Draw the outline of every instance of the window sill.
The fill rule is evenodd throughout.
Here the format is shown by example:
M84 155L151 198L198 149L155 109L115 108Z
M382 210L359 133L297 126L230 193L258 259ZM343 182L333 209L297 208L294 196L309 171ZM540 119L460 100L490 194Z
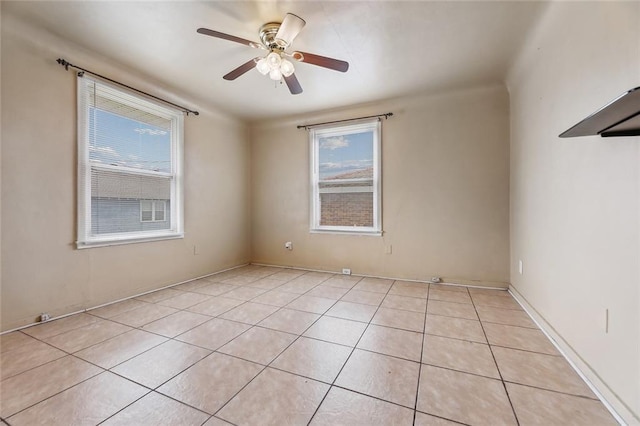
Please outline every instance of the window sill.
M157 235L145 237L129 238L96 240L83 242L79 241L76 242L76 249L84 249L100 247L104 247L140 243L185 238L183 233L178 234L162 235Z
M347 230L325 229L311 229L310 232L312 234L338 234L345 235L368 236L382 236L383 231L376 231L354 230Z

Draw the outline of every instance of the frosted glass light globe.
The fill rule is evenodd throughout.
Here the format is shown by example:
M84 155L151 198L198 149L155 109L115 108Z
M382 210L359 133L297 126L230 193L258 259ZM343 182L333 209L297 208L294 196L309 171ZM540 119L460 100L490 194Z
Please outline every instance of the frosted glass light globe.
M269 73L269 76L272 80L277 81L281 80L282 76L282 75L281 71L277 68L273 68Z
M256 65L256 69L263 75L267 75L271 69L265 58L263 58L258 61Z
M274 52L269 53L266 58L268 64L272 70L275 68L279 68L280 64L282 60L279 54Z
M288 77L293 74L295 70L293 64L289 61L285 59L282 59L280 67L280 70L283 76Z

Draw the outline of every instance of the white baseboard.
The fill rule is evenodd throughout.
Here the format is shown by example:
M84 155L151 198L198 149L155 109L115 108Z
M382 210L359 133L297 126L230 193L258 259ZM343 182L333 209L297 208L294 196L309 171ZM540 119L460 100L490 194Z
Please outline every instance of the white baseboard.
M445 279L447 280L435 284L447 286L452 286L481 289L506 291L509 288L505 287L494 286L490 281L487 285L477 284L481 281ZM303 271L328 273L341 275L341 271L336 271L294 266L274 264L255 262L251 262L251 265L270 267L284 268ZM393 277L389 276L371 275L354 273L350 275L353 276L371 278L388 279L396 281L400 281L430 284L434 282L428 280L424 280Z
M214 275L249 265L249 263L242 264L222 270L214 272L201 276L174 283L161 287L122 298L98 305L59 315L53 317L49 320L47 322L60 319L106 306L126 300L131 299L151 293L169 288ZM4 331L0 332L0 335L2 335L41 324L43 322L33 322L35 323L30 323Z
M621 425L640 425L640 419L633 412L610 388L591 367L552 326L537 311L518 291L513 285L509 285L509 291L512 295L550 340L572 367L581 377L614 417Z

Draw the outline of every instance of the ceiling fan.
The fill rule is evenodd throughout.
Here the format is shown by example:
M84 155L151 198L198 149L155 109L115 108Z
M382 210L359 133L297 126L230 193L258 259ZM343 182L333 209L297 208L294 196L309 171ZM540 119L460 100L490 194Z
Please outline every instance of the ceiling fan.
M259 56L250 60L223 76L224 80L234 80L255 67L262 75L268 75L272 80L279 81L283 78L291 93L296 94L302 93L302 89L294 73L295 69L290 59L342 72L347 72L349 66L348 62L305 52L295 51L290 53L286 51L307 22L292 13L287 13L282 23L276 22L270 22L263 25L259 31L261 43L254 42L241 38L205 28L198 28L198 33L243 44L250 47L264 50L269 52L263 56Z

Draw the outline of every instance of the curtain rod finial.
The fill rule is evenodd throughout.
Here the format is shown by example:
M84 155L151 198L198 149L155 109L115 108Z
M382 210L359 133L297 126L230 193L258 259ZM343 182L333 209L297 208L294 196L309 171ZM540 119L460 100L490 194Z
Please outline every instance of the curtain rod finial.
M61 58L58 58L56 62L61 65L65 67L65 70L69 71L68 70L70 63L65 60Z

